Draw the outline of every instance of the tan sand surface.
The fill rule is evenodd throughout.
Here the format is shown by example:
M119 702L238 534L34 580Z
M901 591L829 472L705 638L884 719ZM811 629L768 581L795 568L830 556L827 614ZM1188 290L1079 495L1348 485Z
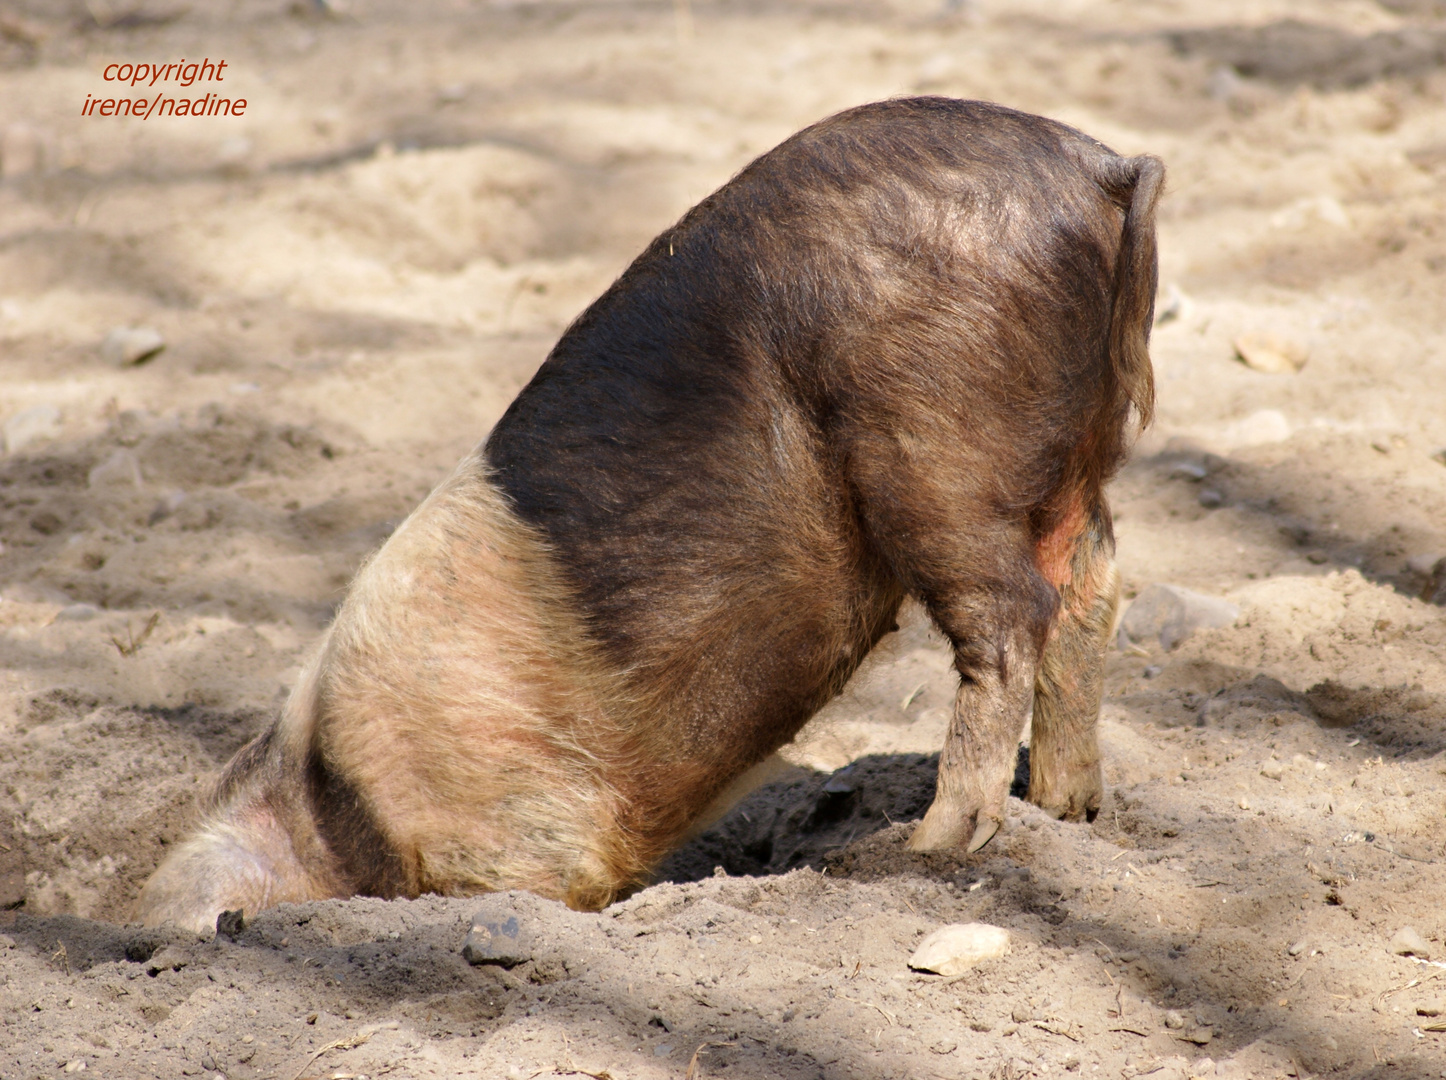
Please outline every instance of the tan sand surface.
M1434 0L337 0L0 0L0 833L0 1077L456 1077L737 1078L1350 1077L1446 1077L1446 224L1446 5ZM1161 214L1162 293L1154 344L1160 414L1112 491L1127 596L1163 583L1231 601L1239 618L1166 648L1150 633L1111 652L1102 724L1110 795L1093 825L1056 824L1016 799L1008 829L978 856L911 856L901 845L928 802L954 681L939 641L916 616L786 753L772 780L662 867L660 883L597 916L517 897L536 954L512 970L469 966L459 950L477 899L329 902L262 913L233 942L124 925L140 884L186 828L217 769L277 708L358 564L494 422L563 328L657 232L758 153L834 109L912 92L986 98L1071 122L1125 153L1159 153L1171 171ZM86 97L116 97L107 64L225 59L224 89L242 116L82 117ZM905 966L916 944L938 925L980 921L1009 929L1012 951L950 980ZM115 328L154 329L165 349L136 366L109 361L102 345ZM1251 334L1305 363L1295 374L1253 371ZM1391 939L1407 926L1430 958L1395 955Z

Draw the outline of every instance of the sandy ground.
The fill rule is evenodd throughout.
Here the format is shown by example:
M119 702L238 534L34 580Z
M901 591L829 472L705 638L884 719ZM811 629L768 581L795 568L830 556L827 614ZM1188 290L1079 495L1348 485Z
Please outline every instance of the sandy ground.
M1446 433L1446 6L1431 0L1129 0L526 2L355 0L331 12L309 0L5 0L0 8L0 828L0 1077L103 1076L349 1077L882 1078L1446 1076L1446 934ZM276 709L359 561L487 430L566 324L658 230L757 154L802 125L850 104L914 91L988 98L1069 121L1125 152L1157 152L1171 168L1162 217L1162 319L1155 336L1160 416L1113 490L1127 595L1163 582L1230 600L1239 617L1167 649L1151 634L1111 652L1102 726L1111 794L1093 826L1054 823L1016 800L1009 829L977 857L911 856L901 845L928 801L954 683L940 641L915 617L786 754L777 776L662 867L659 884L596 916L521 897L510 902L535 941L532 960L511 969L468 965L459 951L477 900L340 901L263 913L232 941L124 926L130 903L221 764ZM225 92L248 101L243 117L82 118L108 63L227 60ZM935 926L975 920L1008 928L1013 951L952 980L908 970L910 951ZM1281 335L1309 356L1299 374L1260 374L1235 359L1232 341L1250 332ZM101 344L117 326L155 329L166 348L136 367L108 361ZM1395 955L1390 940L1409 925L1433 959Z

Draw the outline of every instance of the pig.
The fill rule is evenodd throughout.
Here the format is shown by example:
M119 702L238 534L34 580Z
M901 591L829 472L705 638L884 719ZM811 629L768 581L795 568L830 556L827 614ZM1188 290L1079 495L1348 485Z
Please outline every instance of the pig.
M1003 825L1018 740L1032 706L1029 800L1059 818L1092 817L1103 798L1097 727L1104 653L1118 603L1112 523L1104 488L1154 407L1148 340L1156 288L1155 210L1164 168L1154 156L1123 157L1061 123L986 103L923 96L856 107L807 128L753 162L658 237L568 329L492 431L363 566L278 719L225 767L198 833L166 857L138 899L140 920L211 930L220 912L328 897L454 895L519 888L594 911L648 882L650 871L737 779L789 740L842 687L912 596L951 645L960 683L938 768L936 797L907 842L915 850L979 850Z

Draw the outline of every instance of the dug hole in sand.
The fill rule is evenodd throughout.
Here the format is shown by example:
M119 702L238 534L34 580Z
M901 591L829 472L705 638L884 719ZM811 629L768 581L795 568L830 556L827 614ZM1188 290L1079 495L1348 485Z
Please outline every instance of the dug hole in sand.
M13 0L0 14L0 748L0 1076L455 1077L774 1078L1332 1076L1409 1080L1446 1075L1446 757L1446 342L1441 323L1446 275L1446 29L1438 4L1365 0L1160 2L542 3L239 0L229 5ZM1171 170L1160 222L1163 289L1154 340L1160 415L1112 490L1127 597L1164 585L1225 603L1238 614L1180 635L1124 635L1110 655L1102 724L1108 799L1093 825L1058 824L1015 799L1008 828L977 856L911 855L902 844L929 801L955 680L941 642L915 612L751 795L664 864L658 884L595 916L519 894L503 898L531 946L509 966L462 952L482 899L330 902L266 911L214 941L123 925L131 902L226 760L277 708L359 562L489 428L562 330L654 234L763 150L830 111L904 92L986 98L1070 122L1125 153L1158 153ZM79 115L110 61L223 57L229 90L250 100L242 117L147 121ZM951 976L910 970L916 948L941 927L975 922L1007 930L1011 950Z

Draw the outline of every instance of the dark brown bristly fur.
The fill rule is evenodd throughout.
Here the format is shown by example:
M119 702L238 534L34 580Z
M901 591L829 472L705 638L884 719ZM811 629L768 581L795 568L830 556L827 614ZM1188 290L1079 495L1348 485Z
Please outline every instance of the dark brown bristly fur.
M359 889L386 894L524 887L592 908L636 885L730 782L785 742L840 688L891 624L905 595L919 599L951 643L961 681L933 805L911 839L913 847L982 846L1002 823L1016 740L1034 702L1031 799L1060 816L1089 816L1102 796L1096 729L1103 651L1116 606L1112 527L1102 488L1125 456L1131 412L1148 423L1154 400L1148 341L1157 273L1153 218L1164 170L1154 157L1122 158L1065 125L984 103L918 97L855 108L804 130L753 163L656 240L570 328L488 438L361 572L323 647L274 732L231 771L207 831L157 874L141 903L148 917L205 922L204 911ZM233 889L222 865L204 897L186 891L185 875L229 858L246 864Z
M803 131L757 161L660 237L570 329L488 439L485 453L521 517L541 529L577 591L594 637L675 728L662 743L721 778L787 740L844 681L885 628L904 592L921 598L954 644L966 684L981 681L981 668L1005 669L1013 630L1037 654L1059 605L1059 586L1036 566L1034 549L1080 506L1106 557L1112 540L1102 487L1123 459L1129 406L1146 422L1154 400L1147 341L1155 289L1153 210L1164 170L1154 158L1123 159L1066 126L992 105L927 97L876 104L841 114ZM677 764L662 756L636 796L652 821L675 787Z

